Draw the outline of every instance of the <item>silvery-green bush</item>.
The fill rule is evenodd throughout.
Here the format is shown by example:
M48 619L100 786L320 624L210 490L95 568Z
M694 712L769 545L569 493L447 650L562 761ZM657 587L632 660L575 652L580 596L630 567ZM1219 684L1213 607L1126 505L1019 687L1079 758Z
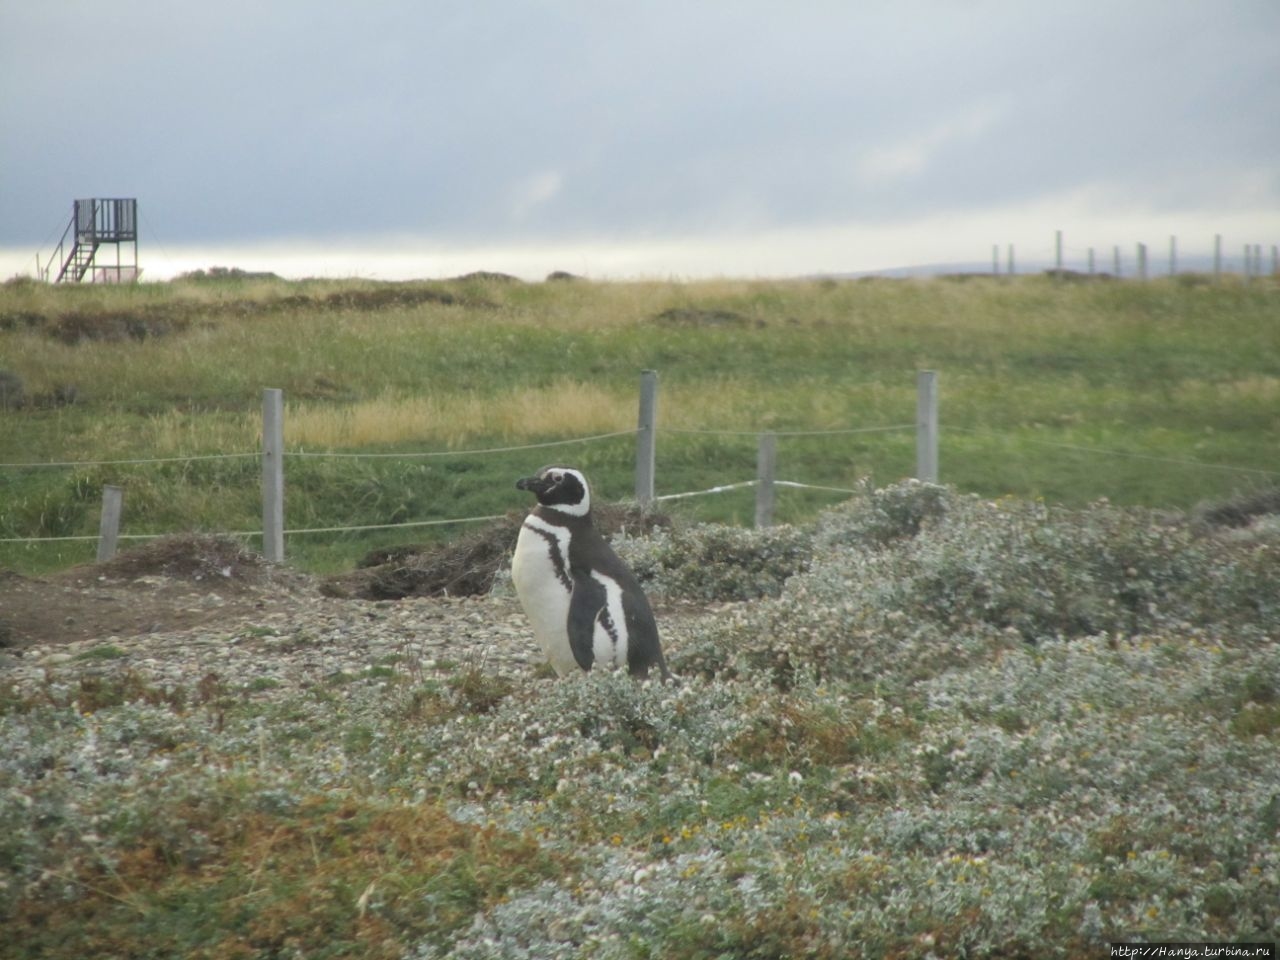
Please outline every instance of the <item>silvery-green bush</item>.
M991 501L926 484L908 483L860 497L823 515L817 525L814 556L807 571L788 580L779 596L718 620L683 652L681 666L697 671L769 669L781 680L800 665L837 677L917 679L1015 644L1106 634L1128 636L1178 625L1236 627L1247 632L1280 628L1280 553L1266 536L1252 539L1198 536L1182 517L1100 504L1081 509L1052 508L1040 503L1014 500Z
M1250 711L1239 677L1280 669L1275 645L1225 646L1206 637L1183 641L1149 637L1118 647L1100 639L1018 646L999 660L944 674L924 685L920 710L908 718L880 700L853 707L838 687L801 682L788 692L760 687L757 702L722 703L749 725L803 710L839 714L848 733L885 722L900 733L842 765L818 751L774 754L771 773L738 771L744 789L737 813L710 806L729 764L689 762L674 746L668 762L625 763L604 781L592 753L559 770L561 785L551 801L524 805L517 822L541 825L551 842L600 829L598 843L579 845L581 872L521 891L483 914L448 949L423 948L417 957L512 958L763 956L872 957L911 955L1089 955L1120 939L1271 939L1279 930L1274 904L1280 891L1280 755L1271 741L1233 733L1233 717ZM635 816L647 805L666 836L615 843L618 803ZM770 791L752 797L746 790L753 778L770 777ZM621 690L598 690L591 680L586 700L624 696ZM561 801L577 791L597 803ZM798 742L821 732L809 726Z
M807 568L812 553L813 533L806 529L785 525L760 529L750 529L714 524L660 528L643 537L619 537L614 544L620 555L630 564L644 586L658 596L695 601L741 601L777 596L788 579Z
M884 488L876 488L864 483L859 495L840 506L821 515L816 524L817 531L816 542L820 549L843 545L847 546L876 547L914 536L927 524L944 518L956 499L948 487L936 484L909 480Z

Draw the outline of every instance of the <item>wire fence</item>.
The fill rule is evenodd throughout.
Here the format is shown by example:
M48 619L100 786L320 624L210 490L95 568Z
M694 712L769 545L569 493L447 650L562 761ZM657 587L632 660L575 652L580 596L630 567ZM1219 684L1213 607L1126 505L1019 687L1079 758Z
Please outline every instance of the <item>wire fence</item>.
M451 450L429 450L392 453L284 450L282 443L274 456L267 438L261 451L158 457L0 463L0 470L76 469L255 459L263 460L264 520L263 529L223 531L228 536L268 539L272 522L279 526L279 538L299 536L429 528L487 522L503 518L503 513L440 519L402 520L385 523L313 526L283 529L283 462L289 460L414 460L489 456L596 443L634 436L637 444L637 498L643 505L711 497L748 489L756 490L756 524L763 527L773 522L774 498L778 488L847 496L857 495L858 489L776 477L776 439L830 437L916 432L917 448L916 478L936 481L938 434L936 402L937 393L931 370L918 374L918 407L916 422L832 429L761 430L666 428L645 420L645 410L656 410L654 397L642 398L640 423L636 428L541 442ZM757 438L757 476L706 488L658 494L653 491L654 442L657 435L691 437ZM1280 478L1280 471L1275 471L1050 440L1020 437L1019 443L1112 458L1121 458L1274 479ZM119 508L109 512L105 495L100 533L57 536L3 537L0 544L29 544L98 541L100 561L114 552L114 542L158 539L167 533L123 533L118 530ZM946 431L991 440L1005 440L1006 434L948 424ZM268 482L268 472L279 471L279 502L273 507L266 502L273 484ZM264 403L264 439L271 436ZM656 390L656 377L647 377L648 388ZM278 402L280 391L264 391Z
M1035 243L1018 247L1016 258L1014 243L992 245L991 269L994 276L1051 270L1058 277L1071 274L1100 275L1144 281L1156 277L1177 277L1181 275L1209 275L1218 283L1226 274L1237 274L1247 283L1267 276L1280 277L1280 245L1269 244L1269 258L1264 260L1264 244L1251 242L1240 244L1226 242L1221 234L1215 234L1208 244L1205 237L1183 243L1188 238L1169 235L1166 244L1151 245L1141 241L1124 244L1085 246L1067 242L1063 230L1056 230L1051 244Z
M358 453L323 451L288 451L282 455L287 459L389 460L477 456L519 452L581 444L636 435L635 429L565 439L509 446L437 451L412 451L396 453ZM261 452L215 455L201 455L153 458L100 459L80 461L36 461L0 463L0 470L52 468L115 467L181 462L261 458ZM284 531L287 536L396 530L468 524L502 519L505 514L485 514L458 518L401 521L389 523L290 528ZM702 489L654 496L655 503L707 496L758 486L761 481L754 479ZM779 431L776 436L850 435L914 429L912 424L885 427L811 431ZM27 543L92 542L102 538L100 534L0 538L0 544ZM677 435L756 437L759 431L672 429L659 432ZM795 489L806 489L850 495L856 494L857 490L776 479L773 485ZM141 541L162 538L166 533L129 534L117 532L114 539ZM223 531L224 535L236 537L262 537L263 529Z
M635 430L620 430L612 432L558 440L508 446L432 451L410 451L394 453L364 452L353 453L330 451L281 451L284 459L403 460L493 455L582 444L634 435ZM36 461L0 463L0 470L55 468L115 467L187 462L262 458L262 451L248 453L237 453L148 458L99 459L79 461ZM400 521L392 523L291 528L283 532L289 536L435 527L492 521L503 518L502 513L445 519ZM104 530L97 534L0 538L0 543L41 543L102 541ZM170 535L163 533L129 534L116 532L109 534L113 540L151 540ZM222 531L223 535L237 537L263 537L264 529Z

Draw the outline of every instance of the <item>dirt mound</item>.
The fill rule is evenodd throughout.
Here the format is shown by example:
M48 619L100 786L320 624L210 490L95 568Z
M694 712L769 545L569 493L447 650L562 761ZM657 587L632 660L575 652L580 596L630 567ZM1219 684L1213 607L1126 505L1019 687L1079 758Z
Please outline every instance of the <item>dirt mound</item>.
M380 600L435 596L473 596L487 594L492 588L497 573L509 563L524 514L515 511L447 544L431 546L409 546L377 551L366 556L354 572L330 577L321 584L321 592L328 596ZM624 528L633 533L670 525L667 515L643 511L636 505L621 506L605 505L594 510L595 524L607 538Z
M382 600L410 597L483 595L491 589L497 571L512 550L522 517L512 512L502 519L449 543L435 546L414 545L370 553L360 563L357 571L328 578L321 586L322 593L330 596Z
M1273 486L1242 493L1224 501L1204 504L1197 507L1193 514L1193 519L1199 526L1211 528L1235 528L1248 526L1260 517L1280 514L1280 486Z
M463 305L474 308L492 309L496 304L478 295L444 289L440 283L382 283L366 288L338 290L324 295L301 292L252 298L222 299L212 302L178 299L162 304L142 305L126 311L84 309L67 312L43 313L26 310L0 312L0 330L25 328L38 330L48 337L71 346L92 343L115 343L178 335L191 330L195 325L212 323L224 317L245 318L278 314L289 310L344 309L372 312L391 308L411 308L426 304ZM210 278L199 282L210 283L220 278Z
M0 368L0 410L20 409L24 404L26 398L24 382L18 374Z
M161 576L176 580L198 583L206 582L231 586L262 586L271 576L272 568L261 556L250 551L238 541L224 536L192 534L183 534L160 538L122 552L112 559L93 567L94 574L99 577L134 580L145 576Z
M1042 272L1045 277L1062 282L1077 283L1103 283L1111 281L1115 278L1107 273L1087 273L1066 269L1048 269Z
M190 282L195 283L210 283L260 281L284 282L282 278L273 272L265 271L249 271L236 267L212 266L208 270L198 269L182 273L173 279L174 283Z
M323 302L330 307L371 311L396 307L412 307L427 303L454 305L460 302L460 298L446 291L427 286L387 285L364 290L347 290L334 292L326 296ZM489 305L467 300L469 306Z
M118 636L125 637L219 623L272 606L304 602L316 583L309 576L271 565L233 539L218 536L182 535L162 538L124 552L106 563L83 565L41 578L28 578L9 571L0 571L0 649Z
M144 309L131 312L109 311L83 312L61 314L46 328L49 336L63 343L74 346L83 342L121 342L127 340L143 341L149 338L160 337L183 331L189 327L189 320L153 310Z
M744 315L733 310L709 308L673 307L661 312L654 317L655 321L663 325L687 327L746 327L751 321ZM757 321L756 326L764 325Z
M454 281L465 282L470 282L512 284L518 284L522 282L518 277L501 272L487 271L475 271L452 278Z

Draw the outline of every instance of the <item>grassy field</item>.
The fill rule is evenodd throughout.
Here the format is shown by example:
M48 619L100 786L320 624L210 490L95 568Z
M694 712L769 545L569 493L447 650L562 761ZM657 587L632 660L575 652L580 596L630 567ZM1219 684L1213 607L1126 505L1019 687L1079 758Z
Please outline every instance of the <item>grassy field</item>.
M103 483L125 486L124 532L243 531L260 527L257 461L262 387L283 388L290 452L408 454L520 445L634 429L640 370L656 369L660 375L658 481L660 495L748 479L754 474L755 431L842 430L913 422L915 370L933 368L941 375L941 479L983 495L1017 494L1075 505L1105 496L1118 503L1185 507L1275 480L1280 424L1280 288L1272 281L1213 284L1192 276L1143 284L1054 282L1049 278L750 282L525 283L481 276L431 284L227 279L120 287L54 287L10 281L0 291L0 531L0 539L93 535ZM625 436L580 445L497 454L363 459L291 458L287 464L287 528L354 526L494 514L523 505L511 480L553 459L571 460L590 471L603 497L631 494L634 440ZM914 470L914 436L905 431L780 439L779 477L839 487L896 481ZM286 548L295 563L315 571L343 568L373 546L449 536L461 527L291 537ZM91 542L0 544L0 566L38 572L91 558ZM698 519L750 522L752 492L680 501L674 509ZM832 495L787 490L779 506L780 520L801 521L832 502ZM234 454L250 456L144 465L84 465L85 461ZM75 467L25 468L12 463L81 462Z

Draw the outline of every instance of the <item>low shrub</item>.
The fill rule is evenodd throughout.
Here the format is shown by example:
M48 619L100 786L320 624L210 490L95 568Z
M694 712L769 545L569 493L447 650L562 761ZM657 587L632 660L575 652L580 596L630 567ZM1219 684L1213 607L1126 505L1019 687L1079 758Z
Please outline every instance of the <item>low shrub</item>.
M821 515L816 522L818 548L845 546L875 547L916 536L926 523L937 521L945 516L954 498L948 487L909 480L883 489L865 485L860 495Z
M655 594L671 598L698 601L741 601L778 596L787 580L806 569L812 552L813 534L804 528L780 526L756 530L713 524L656 529L643 537L619 537L614 544L620 554L630 564L643 584Z
M675 662L676 668L705 673L767 669L782 683L800 666L825 676L873 681L884 675L913 680L1007 650L1011 644L1102 635L1130 636L1180 625L1267 630L1280 625L1280 593L1268 585L1280 581L1280 553L1264 542L1234 543L1197 536L1183 517L1101 504L1074 511L1026 501L990 501L927 485L911 483L867 494L823 515L817 525L817 550L807 572L789 579L779 596L711 623Z

